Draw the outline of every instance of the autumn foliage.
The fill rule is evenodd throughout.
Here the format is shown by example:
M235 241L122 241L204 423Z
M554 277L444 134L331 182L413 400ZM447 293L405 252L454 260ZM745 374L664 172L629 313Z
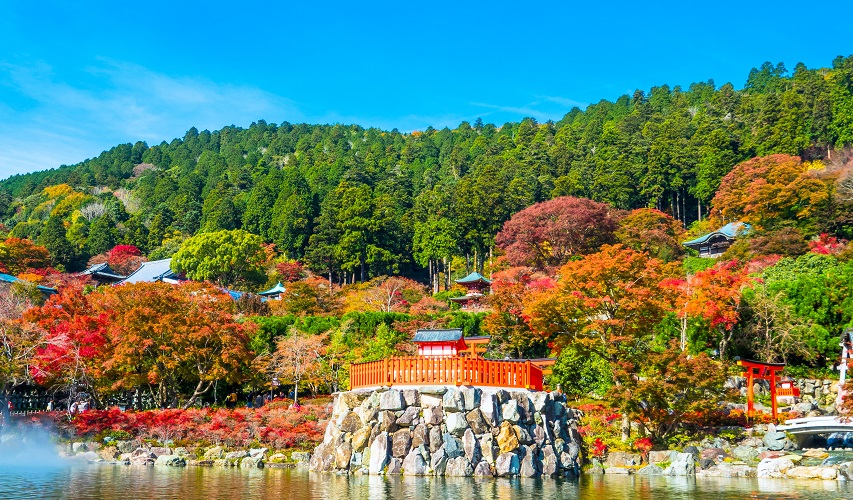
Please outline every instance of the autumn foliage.
M595 252L600 245L612 242L616 224L610 214L610 207L606 204L587 199L566 196L533 205L515 214L505 224L495 238L495 242L506 254L507 259L513 266L528 266L541 269L551 268L565 264L571 257Z

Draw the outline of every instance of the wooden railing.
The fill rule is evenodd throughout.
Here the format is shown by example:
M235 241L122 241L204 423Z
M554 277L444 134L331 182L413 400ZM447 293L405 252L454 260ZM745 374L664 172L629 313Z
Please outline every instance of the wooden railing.
M372 362L354 364L350 365L350 389L381 386L408 385L463 385L495 387L522 388L536 390L543 390L543 374L542 369L529 361L511 361L464 357L419 356L417 357L395 357Z

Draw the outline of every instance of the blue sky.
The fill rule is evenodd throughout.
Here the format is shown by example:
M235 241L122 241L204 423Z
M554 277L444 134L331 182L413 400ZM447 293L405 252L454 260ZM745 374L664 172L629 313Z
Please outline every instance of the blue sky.
M713 79L718 85L730 81L740 89L750 69L765 61L784 62L791 71L798 61L810 67L829 66L834 56L853 54L853 7L847 2L687 2L677 3L601 2L388 2L223 2L211 1L159 2L69 2L0 0L0 176L76 163L120 143L144 140L151 144L181 136L192 126L214 130L232 124L244 127L261 118L269 122L354 123L404 131L455 125L478 118L497 124L532 116L541 121L561 118L569 109L661 84L681 85Z

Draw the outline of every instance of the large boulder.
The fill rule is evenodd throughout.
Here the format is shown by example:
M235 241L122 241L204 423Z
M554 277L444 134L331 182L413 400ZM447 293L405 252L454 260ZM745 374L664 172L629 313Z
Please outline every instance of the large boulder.
M725 452L725 449L713 447L704 449L700 453L700 459L709 459L717 461L722 461L727 457L729 457L729 454Z
M503 453L497 457L495 468L495 475L502 477L508 477L517 476L520 471L520 462L517 454L513 453Z
M484 434L480 440L480 450L483 460L487 461L490 464L494 464L496 459L499 454L499 450L496 444L494 436L491 434Z
M611 467L630 467L640 465L643 463L643 459L642 455L635 453L613 451L608 454L605 464Z
M391 411L381 411L379 414L379 426L378 430L381 432L386 432L390 433L395 431L397 428L396 419L396 415ZM328 425L332 425L331 421Z
M370 474L380 474L389 463L390 439L387 432L381 432L372 443L370 447L370 457L368 469Z
M262 457L249 456L242 459L240 463L240 468L263 468L265 464Z
M532 435L528 430L526 426L520 425L514 425L513 428L518 438L520 444L529 445L534 443L534 439Z
M509 421L505 421L501 424L497 439L497 444L501 454L502 454L514 451L519 447L519 440L513 427Z
M538 459L536 448L532 446L523 446L524 454L521 463L519 474L522 477L538 477L541 469L541 465Z
M476 408L467 413L465 417L469 427L472 429L475 434L480 435L489 432L490 428L483 416L482 411L478 408Z
M396 424L401 427L409 427L413 425L417 425L419 422L419 415L422 408L415 406L408 406L399 417L396 418Z
M132 465L154 465L155 461L157 457L152 453L148 450L143 448L138 448L132 452L129 457L129 460Z
M429 430L425 424L421 423L414 428L412 432L412 448L417 447L421 445L429 446Z
M473 474L474 477L494 477L490 466L486 461L480 461L474 469Z
M343 432L351 433L355 432L363 426L363 423L360 417L354 412L348 411L343 417L340 421L339 429Z
M427 407L423 409L423 420L425 424L432 426L437 426L441 424L444 417L444 413L442 407L438 406L436 407Z
M695 459L693 454L689 453L678 453L675 459L668 469L670 470L670 475L677 476L686 476L695 474Z
M182 467L186 466L186 460L183 458L176 455L159 455L153 465L160 466Z
M824 466L799 466L790 468L785 473L785 475L790 478L799 479L811 479L834 480L837 478L838 470L832 467Z
M470 411L480 407L482 390L478 388L474 387L463 386L458 389L458 394L462 401L462 411Z
M469 427L465 432L462 439L463 450L466 458L473 464L479 463L482 455L481 454L480 445L473 431Z
M411 432L407 429L402 429L393 433L392 442L392 451L391 453L393 457L404 458L408 453L411 447Z
M398 458L394 457L395 458L391 458L387 467L386 472L387 475L398 475L402 473L402 460Z
M517 401L518 409L521 421L528 423L532 422L534 410L528 392L516 391L511 393L512 400Z
M739 460L746 462L758 461L759 453L757 449L751 446L745 446L741 445L736 447L732 449L732 456Z
M353 409L361 405L364 400L369 396L370 392L366 391L348 391L346 392L340 393L337 397L344 406L349 409Z
M407 407L412 406L420 406L420 395L419 391L412 389L408 390L403 390L402 393L404 401Z
M434 475L439 476L444 475L446 466L448 459L446 452L443 446L436 451L437 452L432 453L430 465L431 470Z
M445 420L448 433L460 438L469 427L464 413L453 412L447 415Z
M792 448L792 444L785 433L773 430L767 432L763 438L763 441L769 451L776 451L783 450Z
M335 466L339 469L348 469L353 453L353 448L351 444L347 442L342 442L335 450ZM241 461L241 467L245 466ZM243 462L247 461L244 457Z
M507 421L513 424L518 423L522 418L520 409L517 401L513 399L501 405L501 417L503 421Z
M474 471L473 467L467 458L463 456L452 458L447 461L444 476L452 476L463 477L472 476Z
M642 468L637 471L637 475L656 475L654 476L663 475L664 469L656 465L649 465Z
M406 404L401 391L393 389L390 389L380 395L379 409L382 411L396 411L405 409Z
M367 445L371 433L372 427L362 427L354 432L351 437L351 442L352 448L354 452L361 452Z
M461 441L448 433L443 435L443 447L448 458L455 458L460 456L464 456L464 450Z
M243 458L248 456L248 452L244 450L235 451L226 453L224 459L232 461L237 461Z
M442 446L443 442L443 435L440 427L436 426L429 429L429 449L431 453L435 453Z
M761 461L757 466L756 473L758 478L781 478L786 477L786 472L794 466L794 463L786 457L772 459L768 458Z
M402 464L403 475L426 475L426 461L420 452L416 449L412 449L406 456Z
M497 399L495 393L482 393L481 400L480 411L483 419L490 427L495 427L499 424L500 414L497 403Z
M542 458L541 460L542 474L547 477L552 477L558 475L560 468L560 462L552 445L546 445L541 448Z
M545 392L541 391L536 392L532 393L528 396L533 407L533 412L543 412L550 401L551 397L550 393Z
M220 459L224 457L224 449L219 446L215 446L206 450L203 456L204 460L213 460Z

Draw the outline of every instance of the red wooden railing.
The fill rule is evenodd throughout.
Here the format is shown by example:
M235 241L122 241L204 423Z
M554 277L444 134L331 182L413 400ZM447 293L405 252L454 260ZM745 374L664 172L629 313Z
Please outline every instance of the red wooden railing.
M520 388L542 390L543 382L542 369L529 361L511 361L464 357L417 356L419 357L394 357L378 361L354 364L350 365L350 389L380 386L407 385L461 385Z

